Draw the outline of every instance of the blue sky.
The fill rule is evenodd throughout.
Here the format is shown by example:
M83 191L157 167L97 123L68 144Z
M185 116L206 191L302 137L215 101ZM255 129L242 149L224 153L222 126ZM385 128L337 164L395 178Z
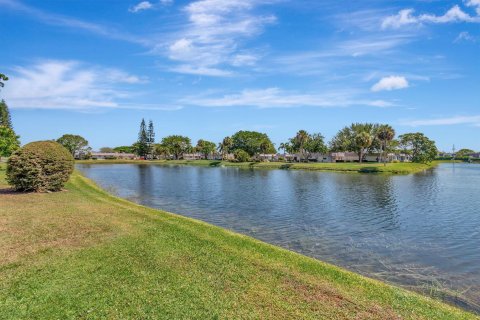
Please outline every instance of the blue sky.
M11 77L0 94L10 106L16 130L24 142L57 138L65 133L80 134L89 140L92 147L127 145L135 142L140 119L154 120L158 138L171 134L189 135L193 141L202 138L217 142L240 129L267 132L277 145L292 136L300 129L321 133L329 140L340 128L353 122L379 122L392 124L399 133L421 131L436 141L441 149L450 150L452 145L480 150L480 0L354 1L222 0L82 1L66 0L34 1L0 0L1 33L0 71Z

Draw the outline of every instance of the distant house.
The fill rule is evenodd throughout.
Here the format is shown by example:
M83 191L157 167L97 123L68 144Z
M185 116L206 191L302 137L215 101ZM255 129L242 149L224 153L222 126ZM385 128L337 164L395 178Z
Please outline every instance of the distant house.
M473 159L480 159L480 152L476 152L478 153L473 153L469 154L469 157Z
M331 163L340 162L359 162L359 155L355 152L332 152L327 154L319 153L313 153L308 155L306 160L305 158L299 154L291 154L279 155L280 157L285 159L285 161L290 162L298 162L302 161L315 162ZM402 162L407 162L411 161L411 156L404 154L397 154L391 153L387 155L387 162L397 161ZM382 155L379 153L372 153L365 155L364 160L366 162L382 162ZM270 161L279 161L278 156Z
M253 160L258 161L268 161L273 162L278 161L278 154L257 154L253 156Z
M201 160L205 158L203 154L199 153L187 153L183 154L183 159L186 160Z
M111 160L116 159L129 160L133 160L137 158L138 157L134 154L126 153L109 153L95 152L91 152L91 157L92 159L103 160Z
M222 154L217 152L210 154L209 153L205 159L205 154L196 152L197 153L189 153L183 154L183 159L186 160L220 160L224 159ZM234 160L234 155L232 154L227 154L226 157L227 160Z

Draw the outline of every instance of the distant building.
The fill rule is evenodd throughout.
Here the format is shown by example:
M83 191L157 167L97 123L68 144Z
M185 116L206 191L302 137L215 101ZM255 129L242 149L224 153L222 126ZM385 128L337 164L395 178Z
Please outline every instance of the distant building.
M292 154L278 155L270 161L278 161L279 157L283 159L288 162L298 162L302 161L315 162L331 163L340 162L359 162L359 155L355 152L332 152L327 154L319 153L313 153L308 155L306 160L305 158L299 154ZM407 162L411 161L411 156L404 154L398 154L390 153L386 155L386 161L389 162L396 161L403 162ZM364 162L382 162L382 155L379 153L372 153L364 155ZM267 155L259 155L264 157L265 159Z
M210 154L209 153L205 159L205 154L196 152L197 153L187 153L183 154L183 159L186 160L219 160L219 161L223 159L223 155L222 154L217 152ZM226 160L234 160L234 155L232 154L227 154L226 156L225 154Z
M135 154L125 153L109 153L95 152L91 152L91 155L90 153L92 159L103 160L112 160L116 159L129 160L133 160L138 158Z

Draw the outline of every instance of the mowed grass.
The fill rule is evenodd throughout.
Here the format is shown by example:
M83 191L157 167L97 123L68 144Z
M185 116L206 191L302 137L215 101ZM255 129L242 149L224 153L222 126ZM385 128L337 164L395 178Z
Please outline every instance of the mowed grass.
M477 319L474 315L414 293L359 276L328 264L204 223L172 214L140 206L112 196L101 190L89 180L75 172L64 192L44 194L11 193L3 181L4 167L0 167L0 319L283 319Z
M165 165L183 165L206 166L226 166L246 168L271 169L300 170L325 171L360 173L372 173L395 174L407 174L419 172L432 168L435 164L403 163L389 163L385 165L382 163L296 163L274 162L249 162L241 163L224 161L206 160L156 160L152 161L136 160L83 160L76 163L91 164L116 164L139 163L147 163Z

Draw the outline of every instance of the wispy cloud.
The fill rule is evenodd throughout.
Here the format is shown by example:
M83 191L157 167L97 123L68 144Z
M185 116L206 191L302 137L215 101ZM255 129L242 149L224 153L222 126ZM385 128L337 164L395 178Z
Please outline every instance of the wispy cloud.
M129 9L130 12L135 13L142 11L151 9L153 8L153 4L151 2L147 1L143 1L134 6Z
M3 92L11 107L16 108L55 109L80 110L109 108L124 109L178 109L178 106L159 106L143 104L131 104L129 98L132 94L127 90L130 86L147 81L135 75L128 74L122 70L85 65L77 61L44 61L28 67L16 67L10 77L9 85Z
M390 91L395 90L404 89L409 87L409 83L407 79L405 77L401 76L389 76L381 79L376 83L372 86L371 90L374 92L385 91Z
M410 8L401 10L395 15L390 16L383 19L382 24L382 29L390 29L388 28L396 29L410 25L419 25L425 23L434 23L436 24L460 22L475 23L480 23L480 5L479 0L469 0L466 4L470 7L474 7L476 10L476 15L472 15L464 11L459 5L455 5L444 14L443 15L427 14L415 15L415 10Z
M180 100L181 104L209 107L244 107L248 106L262 108L290 108L306 106L315 107L346 107L355 105L359 105L377 107L388 107L394 105L388 101L378 100L372 100L359 98L357 94L351 91L346 90L333 92L326 92L322 94L304 94L288 91L284 91L278 88L267 88L265 89L256 89L244 90L239 93L225 95L218 97L190 97Z
M470 116L456 116L441 118L428 119L414 120L408 120L402 121L402 124L415 127L418 126L441 126L452 125L469 124L477 126L480 126L480 115L474 115Z
M147 39L136 35L132 35L127 32L121 31L98 24L62 15L46 12L24 4L18 1L8 0L0 0L0 7L2 7L22 13L24 15L40 21L46 24L56 26L60 26L84 31L108 38L136 43L144 45L149 45L151 42Z
M477 42L478 38L474 36L469 33L470 32L462 31L464 32L460 32L456 38L455 37L454 43L467 42Z
M412 36L401 34L387 37L383 35L366 35L355 39L329 43L317 50L312 50L274 57L270 59L270 64L262 67L271 69L271 72L279 73L287 73L299 76L305 76L322 74L337 75L341 72L346 72L351 73L353 69L358 72L359 70L372 68L376 69L383 59L388 59L391 66L392 62L391 56L397 53L398 49L412 41ZM394 60L398 63L398 57Z
M159 2L155 4L149 1L142 1L135 5L129 8L129 12L136 13L143 11L150 10L160 7L167 6L173 4L173 0L160 0Z
M258 58L254 52L249 52L242 46L242 42L261 33L266 25L273 23L277 20L274 15L262 15L256 14L254 9L260 5L272 2L271 1L237 0L224 1L220 0L199 0L191 3L184 7L183 11L188 21L181 27L181 31L175 33L170 36L171 40L166 43L161 43L152 51L167 56L170 60L180 63L178 67L173 67L171 71L190 74L213 76L220 76L231 75L232 71L227 70L228 68L254 64Z

